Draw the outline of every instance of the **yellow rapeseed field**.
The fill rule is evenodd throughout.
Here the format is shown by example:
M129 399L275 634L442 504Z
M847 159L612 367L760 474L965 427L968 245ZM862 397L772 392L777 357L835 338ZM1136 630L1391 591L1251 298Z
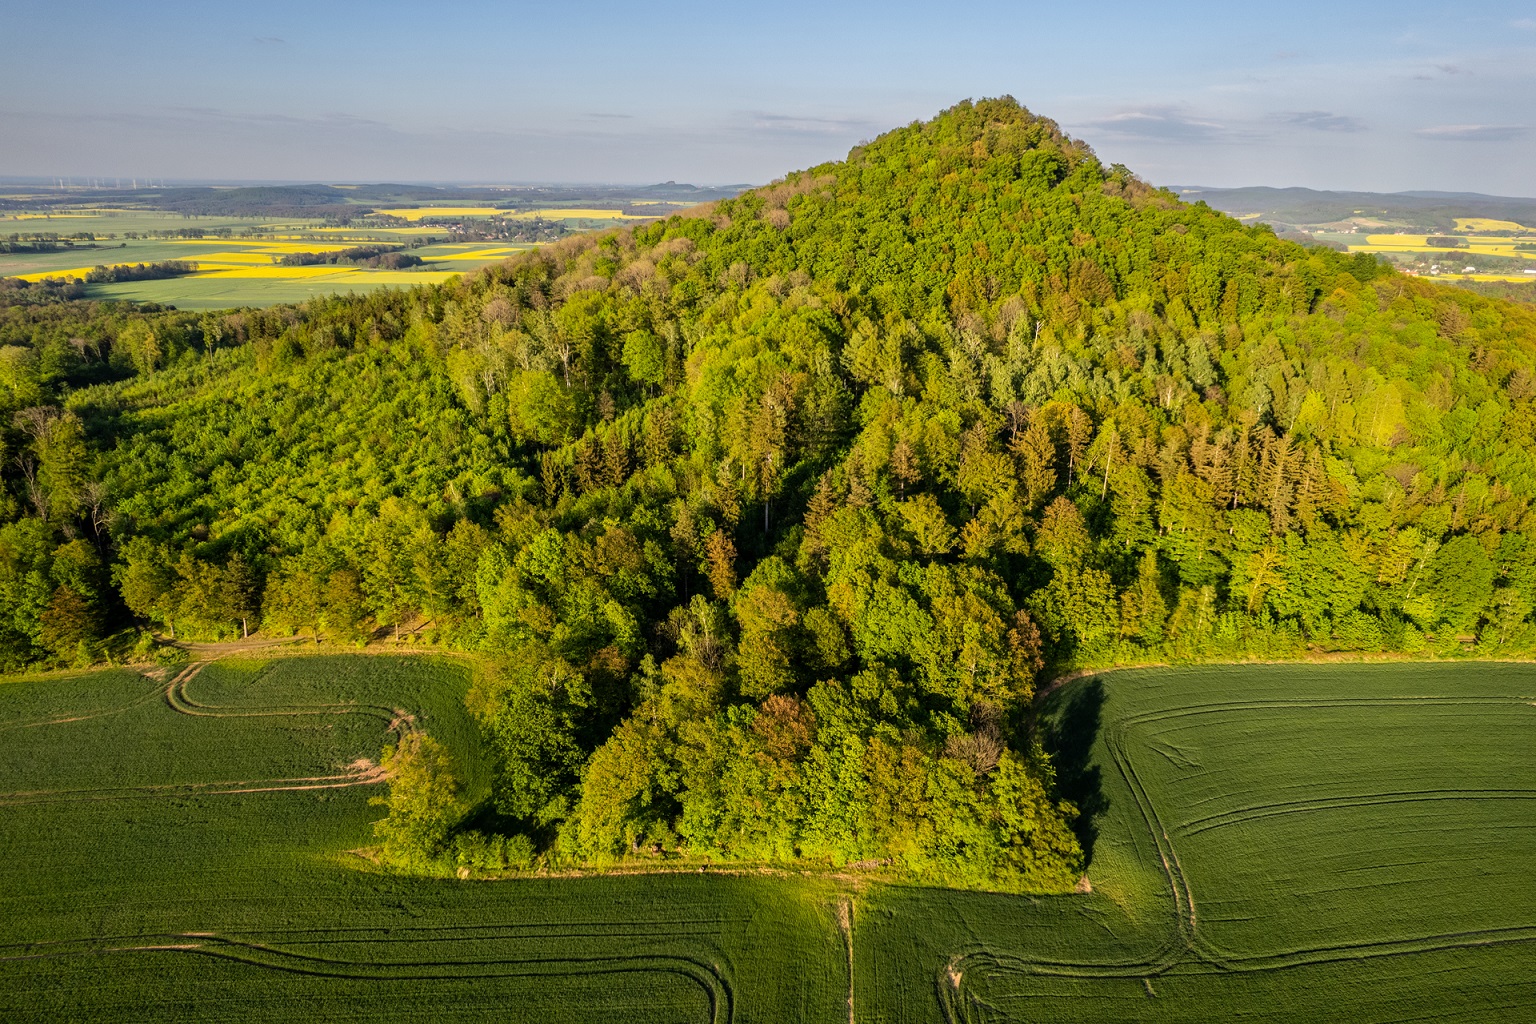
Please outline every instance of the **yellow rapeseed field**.
M507 214L511 217L522 219L542 218L548 220L579 219L605 219L609 220L650 219L639 215L626 214L617 209L570 208L554 208L520 211Z
M233 241L249 252L281 255L302 252L326 252L339 251L352 247L347 244L332 242L302 241L286 242L282 241L254 240L249 242ZM213 246L217 245L228 246L232 244L232 239L183 239L167 240L168 244Z
M1470 237L1466 247L1446 248L1427 245L1427 235L1368 235L1366 244L1349 246L1350 252L1443 254L1453 259L1452 254L1458 253L1465 257L1480 256L1502 256L1522 258L1536 258L1536 252L1516 250L1515 246L1522 243L1520 239Z
M94 268L90 266L85 267L54 270L15 275L17 279L30 282L34 282L48 278L57 278L61 279L74 277L82 278Z
M454 277L461 276L459 272L447 271L399 271L377 270L348 270L332 279L337 283L410 286L440 283Z
M415 208L379 208L375 212L410 221L415 221L430 217L447 217L462 216L481 217L507 213L507 211L489 207L419 207Z
M198 274L199 277L224 279L236 278L293 279L329 276L346 273L350 268L331 265L309 266L280 266L268 264L264 266L237 266L214 269Z
M1505 274L1489 274L1478 273L1474 274L1442 274L1429 279L1434 280L1467 280L1481 282L1536 282L1536 273L1522 274L1511 273Z
M439 253L422 257L425 262L437 262L457 260L489 259L522 251L522 247L496 247L460 252Z
M1506 231L1518 233L1528 230L1524 225L1510 221L1485 218L1456 218L1456 230L1464 232L1471 231Z

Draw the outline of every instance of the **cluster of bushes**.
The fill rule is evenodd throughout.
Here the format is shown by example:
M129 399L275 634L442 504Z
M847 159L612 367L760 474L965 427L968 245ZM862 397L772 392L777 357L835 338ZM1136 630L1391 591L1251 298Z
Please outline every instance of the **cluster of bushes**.
M196 272L198 264L188 261L161 261L148 264L140 264L98 265L86 273L85 280L87 284L98 283L113 283L144 280L154 280L171 278Z
M85 283L77 278L62 279L47 278L34 282L13 278L0 277L0 306L15 306L41 304L79 299L85 296Z
M106 247L97 243L96 235L89 232L78 232L70 235L61 236L55 233L46 233L27 235L15 233L0 239L0 253L10 253L14 254L51 252L63 250L96 249ZM119 243L120 248L127 243Z
M327 252L303 252L287 254L275 259L277 263L284 266L300 266L338 264L397 270L423 265L424 261L416 255L405 252L401 246L368 245Z

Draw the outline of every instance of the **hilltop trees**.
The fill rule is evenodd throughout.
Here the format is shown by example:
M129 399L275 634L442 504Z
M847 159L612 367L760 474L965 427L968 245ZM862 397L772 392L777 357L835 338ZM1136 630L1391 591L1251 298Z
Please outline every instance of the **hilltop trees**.
M186 636L237 636L247 626L344 640L413 629L505 660L471 698L497 756L496 806L551 857L599 859L681 848L732 857L895 860L927 878L1051 889L1072 881L1077 858L1026 710L1042 667L1135 660L1297 656L1309 649L1527 653L1536 643L1536 551L1528 542L1536 483L1536 318L1528 310L1393 274L1373 261L1295 245L1148 186L1007 99L965 104L742 197L630 231L567 239L446 285L212 316L54 302L0 309L6 489L0 539L1 645L11 665L52 657L134 618ZM85 587L74 543L95 551L116 585Z

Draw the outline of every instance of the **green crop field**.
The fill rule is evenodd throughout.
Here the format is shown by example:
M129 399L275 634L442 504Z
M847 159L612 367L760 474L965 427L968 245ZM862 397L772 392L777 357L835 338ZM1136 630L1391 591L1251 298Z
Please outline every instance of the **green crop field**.
M860 901L856 923L861 1020L955 1022L1324 1021L1354 1024L1415 1021L1529 1021L1536 1017L1536 719L1536 672L1525 666L1375 666L1140 670L1079 682L1051 695L1048 719L1060 738L1059 770L1068 791L1100 812L1092 826L1091 894L1037 899L887 888Z
M370 844L380 747L402 729L423 728L458 751L471 795L485 791L475 728L462 708L468 673L458 665L424 658L302 657L267 663L221 662L156 679L121 671L0 684L0 1021L483 1021L781 1021L846 1016L847 960L833 888L817 880L691 874L489 882L383 874L350 850Z
M1088 811L1091 893L1039 898L858 883L845 878L721 873L469 880L388 875L352 851L371 844L379 749L402 730L423 728L458 752L472 798L488 786L474 725L463 710L466 668L422 657L313 656L266 662L217 662L153 678L123 670L0 684L0 1020L847 1021L849 955L840 921L852 906L854 1019L867 1022L1335 1021L1340 1023L1536 1020L1536 672L1513 664L1316 666L1143 670L1075 681L1049 696L1043 719L1064 789Z
M197 264L196 273L173 278L90 284L86 293L91 298L156 302L186 309L218 309L300 302L317 296L441 282L454 274L471 272L534 246L530 243L485 241L420 243L448 236L447 229L428 226L345 228L328 226L319 220L289 219L277 221L220 217L195 217L140 211L121 211L49 217L18 215L0 218L0 238L8 234L91 232L98 237L97 247L62 248L51 252L0 253L0 275L32 280L48 277L83 277L92 266L182 261ZM396 270L341 265L281 266L278 259L296 252L324 252L377 243L411 246L407 251L425 261L420 267ZM124 238L126 233L174 232L178 230L202 231L206 237L184 238L150 237Z
M0 240L8 236L94 234L99 241L45 252L0 252L0 276L36 280L46 277L83 277L93 266L180 261L197 263L197 272L176 278L91 284L86 291L90 298L155 302L187 309L217 309L299 302L319 296L442 282L454 274L469 273L536 245L530 242L489 241L443 242L452 232L440 223L419 223L423 214L440 220L451 217L458 206L380 210L400 217L397 223L337 227L317 218L200 216L134 209L64 208L64 213L0 213ZM408 252L424 260L421 266L398 271L342 265L280 267L277 258L294 252L329 251L376 243L409 246ZM538 218L562 223L573 232L607 229L645 218L615 209L560 208L501 211L486 207L463 207L473 222L496 212L517 221ZM199 232L203 237L163 237L178 231ZM657 213L669 213L680 207L665 205Z

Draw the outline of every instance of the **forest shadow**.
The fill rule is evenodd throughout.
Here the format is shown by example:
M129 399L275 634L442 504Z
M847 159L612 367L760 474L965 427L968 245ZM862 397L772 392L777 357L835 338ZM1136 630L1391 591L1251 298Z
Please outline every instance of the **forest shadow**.
M453 835L468 832L479 832L486 835L497 835L510 836L526 831L524 822L514 817L504 814L497 809L495 801L492 797L487 796L471 808L451 831Z
M1085 869L1092 862L1094 845L1098 835L1097 820L1109 809L1109 801L1103 792L1101 768L1092 761L1093 748L1101 728L1102 710L1106 698L1103 683L1096 677L1066 691L1046 719L1041 738L1044 748L1051 755L1056 774L1058 796L1076 806L1080 812L1073 828L1083 852Z

